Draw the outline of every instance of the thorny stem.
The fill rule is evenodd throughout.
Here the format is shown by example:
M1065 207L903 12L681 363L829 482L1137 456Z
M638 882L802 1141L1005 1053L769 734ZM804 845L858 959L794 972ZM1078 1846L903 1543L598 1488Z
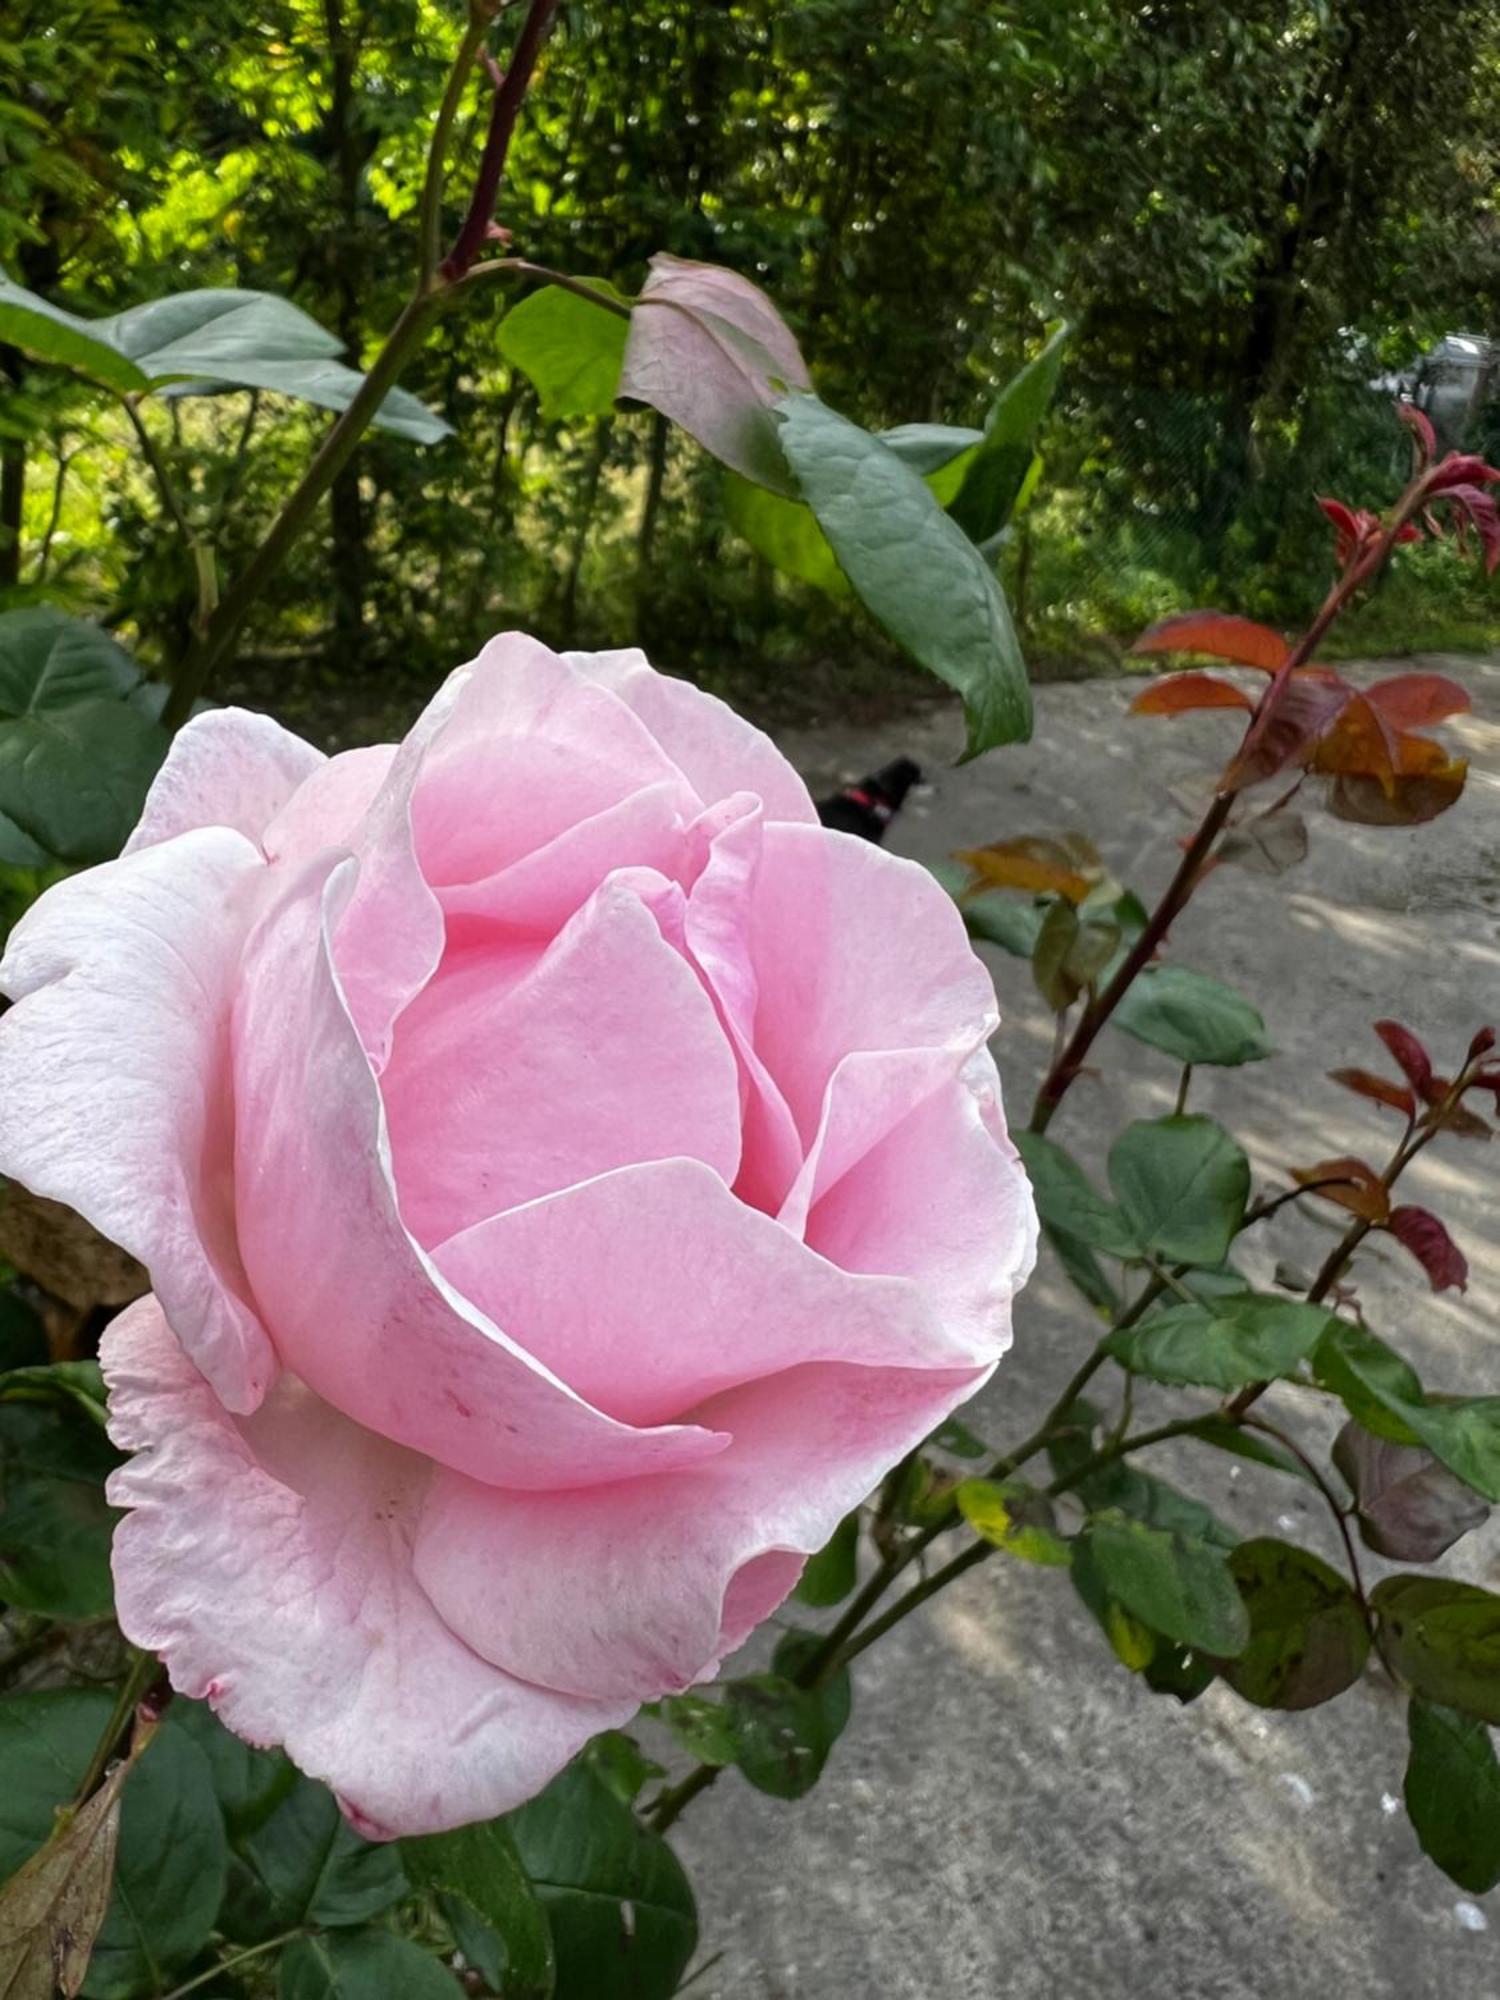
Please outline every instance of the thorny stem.
M1036 1096L1029 1129L1043 1133L1083 1067L1095 1039L1143 969L1154 959L1173 923L1197 888L1238 797L1237 789L1218 789L1184 852L1175 873L1135 943L1108 984L1084 1008L1068 1042L1050 1066ZM1385 564L1404 526L1425 504L1431 471L1424 471L1408 485L1379 538L1340 573L1310 625L1273 675L1249 722L1246 739L1268 717L1293 671L1307 662L1348 603Z
M489 128L468 209L452 249L439 268L442 277L452 283L462 278L474 263L491 232L495 205L517 119L558 0L531 0L507 70L497 79ZM492 4L473 10L482 19L495 11Z

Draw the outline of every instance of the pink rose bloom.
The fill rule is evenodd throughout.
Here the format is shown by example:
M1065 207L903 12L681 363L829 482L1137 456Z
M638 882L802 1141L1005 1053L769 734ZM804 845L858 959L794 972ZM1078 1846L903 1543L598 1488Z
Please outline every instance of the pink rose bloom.
M537 1792L593 1734L706 1677L781 1600L845 1513L994 1369L1034 1250L1033 1206L1000 1112L991 985L948 898L920 867L818 825L806 788L770 742L717 701L625 652L561 656L509 634L448 680L402 745L324 756L265 717L231 709L202 715L179 734L124 856L53 887L15 930L0 970L0 1171L73 1206L148 1266L155 1291L112 1323L103 1346L114 1437L136 1456L112 1478L118 1612L124 1631L249 1741L282 1744L371 1835L436 1830L507 1810Z

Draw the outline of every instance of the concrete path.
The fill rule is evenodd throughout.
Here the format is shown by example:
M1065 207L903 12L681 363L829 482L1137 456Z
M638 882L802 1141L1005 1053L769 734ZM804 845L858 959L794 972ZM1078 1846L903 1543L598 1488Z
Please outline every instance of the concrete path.
M1405 1753L1401 1704L1373 1678L1334 1705L1299 1716L1259 1713L1216 1686L1190 1709L1152 1695L1117 1666L1061 1576L996 1559L911 1619L858 1665L854 1717L819 1788L800 1805L773 1802L731 1775L689 1811L676 1836L701 1898L704 1952L724 1955L693 1989L697 2000L1062 2000L1145 1994L1159 2000L1493 2000L1500 1996L1500 1897L1466 1898L1422 1857L1397 1805ZM1267 1181L1289 1165L1390 1143L1390 1119L1322 1079L1330 1067L1380 1061L1369 1022L1395 1013L1449 1060L1500 1007L1500 662L1427 660L1473 688L1476 714L1455 728L1474 766L1466 798L1427 829L1376 831L1315 817L1310 859L1278 882L1222 870L1178 928L1173 955L1244 989L1261 1004L1280 1056L1248 1069L1195 1076L1192 1105L1226 1119ZM1120 877L1149 895L1162 886L1187 823L1168 790L1214 769L1233 733L1225 717L1128 721L1129 683L1043 687L1035 741L953 770L959 733L946 712L878 733L788 737L786 747L814 782L857 775L904 751L919 757L935 780L900 820L892 846L926 860L1002 835L1088 829ZM1472 1265L1469 1293L1434 1299L1403 1255L1368 1258L1361 1286L1372 1325L1408 1351L1431 1385L1473 1391L1500 1389L1500 1148L1446 1142L1412 1170L1412 1198L1440 1205ZM1016 1346L973 1415L985 1437L1000 1446L1029 1430L1092 1337L1085 1313L1045 1261L1018 1310ZM1168 1060L1111 1031L1098 1045L1104 1080L1079 1085L1053 1132L1086 1158L1128 1118L1169 1111L1177 1075ZM1326 1520L1299 1486L1201 1451L1152 1460L1246 1531L1308 1535L1328 1554ZM997 953L993 967L1005 1020L997 1045L1009 1105L1022 1118L1051 1039L1022 964ZM1328 1216L1295 1220L1256 1252L1311 1266L1331 1237ZM1500 1589L1500 1534L1491 1526L1463 1544L1464 1573ZM1273 1392L1277 1414L1309 1439L1332 1434L1291 1392Z

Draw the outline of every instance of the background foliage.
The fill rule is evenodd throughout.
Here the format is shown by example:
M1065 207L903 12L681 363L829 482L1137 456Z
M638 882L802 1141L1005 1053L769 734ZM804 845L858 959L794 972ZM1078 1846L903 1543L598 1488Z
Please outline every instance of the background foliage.
M1104 664L1143 621L1217 593L1291 623L1316 601L1321 565L1289 527L1310 490L1394 490L1403 460L1371 383L1450 330L1494 325L1500 263L1493 199L1500 23L1482 0L1413 12L1347 0L1188 0L1168 8L1092 0L1061 10L1044 0L743 0L710 9L661 0L647 8L566 6L510 161L504 214L526 256L635 287L657 249L727 264L766 287L796 330L825 399L870 426L914 420L974 424L1060 314L1075 326L1035 497L1011 534L1001 568L1035 667ZM497 627L522 623L554 642L617 643L632 630L662 657L759 708L817 705L825 661L877 693L899 669L872 629L852 641L846 609L759 559L738 533L732 485L659 415L572 415L566 395L544 408L499 333L515 284L490 289L441 325L403 384L448 418L456 435L422 451L386 434L368 438L257 614L244 644L251 684L340 731L350 708L400 706ZM437 0L275 0L248 10L18 0L0 47L0 261L22 285L89 315L191 287L243 284L285 294L366 359L402 300L424 149L456 22ZM193 602L189 559L152 521L157 502L118 416L86 391L0 347L0 608L59 601L125 632L146 664L177 649ZM219 535L229 574L255 543L326 420L268 393L174 403L162 449ZM1471 583L1419 555L1346 632L1368 648L1485 640L1491 617Z

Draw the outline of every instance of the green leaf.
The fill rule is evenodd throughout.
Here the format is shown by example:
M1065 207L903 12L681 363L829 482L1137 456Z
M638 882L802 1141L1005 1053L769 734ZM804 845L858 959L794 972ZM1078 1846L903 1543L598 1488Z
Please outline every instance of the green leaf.
M381 1928L294 1939L283 1954L278 1973L277 2000L397 2000L454 2000L460 1989L448 1971L426 1950Z
M1487 1726L1479 1720L1419 1696L1412 1699L1408 1708L1409 1756L1403 1789L1407 1811L1423 1851L1459 1886L1475 1894L1484 1894L1500 1882L1500 1769Z
M1242 1651L1250 1635L1249 1619L1222 1550L1180 1531L1154 1527L1114 1509L1090 1517L1082 1531L1090 1557L1113 1598L1154 1631L1215 1656L1233 1657Z
M1182 1534L1228 1552L1239 1544L1239 1535L1201 1502L1121 1457L1078 1479L1074 1489L1091 1510L1117 1509L1150 1526Z
M1298 1710L1321 1704L1353 1685L1362 1674L1369 1652L1369 1635L1360 1605L1348 1581L1312 1553L1275 1539L1261 1538L1243 1542L1229 1555L1229 1566L1250 1617L1250 1641L1237 1657L1220 1663L1221 1676L1248 1702L1269 1709Z
M221 1918L221 1929L236 1939L253 1943L305 1922L335 1927L360 1925L390 1907L407 1892L407 1883L396 1848L364 1841L347 1823L330 1790L312 1780L302 1777L250 1834L237 1840L228 1902Z
M213 1787L231 1842L246 1839L262 1826L274 1810L303 1780L284 1751L253 1748L221 1724L207 1704L177 1696L172 1705L173 1722L194 1740L206 1758Z
M1141 1673L1148 1668L1160 1648L1172 1645L1133 1614L1114 1596L1085 1536L1074 1540L1070 1578L1077 1593L1102 1630L1117 1660L1131 1673Z
M960 907L968 933L975 941L993 944L1017 957L1031 960L1045 919L1045 908L1033 902L1020 902L999 893L991 893L963 902Z
M162 1990L170 1971L189 1962L207 1942L224 1889L226 1848L222 1823L202 1753L169 1716L124 1785L114 1888L83 1990L90 2000L124 2000ZM12 1874L52 1833L54 1809L74 1796L111 1714L113 1697L103 1691L72 1689L22 1694L0 1702L0 1880Z
M0 275L0 336L40 358L72 367L120 393L188 385L176 393L216 392L226 387L266 389L335 410L346 407L364 378L337 360L343 344L290 302L255 290L199 289L152 301L109 317L88 319L51 305ZM374 421L381 427L424 443L449 435L451 426L397 389L386 396Z
M1031 1183L1041 1221L1094 1249L1124 1260L1140 1256L1141 1242L1129 1226L1119 1206L1098 1192L1072 1157L1057 1142L1041 1134L1023 1130L1013 1136Z
M954 1456L967 1459L989 1456L991 1448L983 1440L956 1417L950 1417L932 1433L930 1441L934 1446Z
M1242 1150L1219 1124L1204 1116L1175 1115L1129 1125L1111 1148L1108 1163L1109 1181L1128 1225L1141 1242L1165 1259L1196 1265L1220 1265L1242 1223L1250 1187L1250 1167Z
M574 1763L537 1798L508 1817L527 1874L548 1917L556 1952L556 2000L669 2000L697 1944L697 1918L691 1888L672 1850L633 1815L585 1765Z
M104 1497L103 1482L120 1458L93 1417L56 1400L19 1400L15 1373L0 1380L7 1393L0 1401L0 1598L16 1608L64 1621L105 1616L114 1608L109 1549L117 1516ZM25 1376L44 1376L51 1370L25 1370Z
M1404 1573L1381 1580L1370 1597L1379 1618L1383 1638L1382 1653L1390 1665L1421 1695L1491 1723L1500 1723L1500 1598L1480 1587L1443 1578Z
M1005 598L986 560L946 514L918 475L884 444L807 394L780 402L782 448L843 570L867 609L918 662L962 694L968 726L967 755L1029 736L1033 720L1026 671Z
M837 601L851 597L851 587L812 509L803 501L787 498L726 469L723 486L726 519L748 544L779 572L812 585ZM946 505L962 479L963 469L981 433L942 425L908 425L877 434L882 441L919 475L941 505Z
M1319 1382L1339 1396L1351 1416L1373 1433L1399 1445L1423 1444L1463 1481L1491 1502L1500 1501L1500 1397L1440 1401L1426 1393L1408 1364L1370 1331L1342 1319L1332 1320L1313 1357L1314 1372Z
M1048 1567L1068 1567L1072 1558L1070 1543L1057 1533L1047 1497L1023 1481L971 1479L960 1483L955 1496L961 1515L983 1540L1025 1562Z
M747 1676L729 1683L724 1693L735 1740L737 1764L751 1785L777 1798L798 1799L810 1791L820 1777L830 1751L848 1721L852 1702L851 1683L846 1669L818 1688L804 1689L791 1680L820 1642L817 1635L792 1632L783 1635L773 1657L773 1672Z
M168 739L158 723L141 713L132 700L141 678L129 656L100 628L47 606L0 614L0 812L51 854L68 862L97 862L117 854L139 816L147 790L165 754Z
M652 1779L666 1776L664 1767L647 1757L634 1737L622 1730L607 1730L591 1738L581 1755L590 1768L603 1779L617 1799L628 1805L632 1805L642 1789Z
M1185 967L1167 965L1144 968L1110 1016L1113 1025L1184 1064L1232 1066L1267 1058L1274 1052L1266 1038L1263 1018L1247 1000L1219 981Z
M1266 1466L1313 1484L1311 1474L1298 1460L1267 1438L1219 1417L1208 1415L1194 1423L1187 1434L1212 1447Z
M1138 1325L1110 1336L1106 1350L1128 1370L1166 1384L1203 1386L1232 1391L1246 1385L1292 1374L1315 1348L1331 1316L1319 1307L1270 1295L1247 1293L1220 1299L1213 1305L1181 1303L1153 1313Z
M138 391L148 386L145 372L100 335L109 321L93 322L50 304L0 273L0 338L39 359L78 370L119 391Z
M629 326L628 318L553 284L536 291L505 313L497 338L501 354L528 377L538 392L543 418L549 421L603 415L613 410ZM625 304L623 297L607 280L590 277L581 280L617 304Z
M550 2000L555 1985L556 1963L549 1923L525 1870L512 1830L504 1820L493 1820L440 1834L402 1840L402 1859L412 1883L436 1896L466 1955L481 1970L488 1984L510 2000Z
M857 1580L861 1512L857 1508L844 1518L825 1547L810 1558L794 1591L797 1600L813 1607L827 1607L841 1602L853 1589Z
M691 1693L665 1697L656 1706L655 1712L683 1748L698 1761L723 1766L734 1763L736 1748L732 1719L723 1703L712 1697Z
M1049 329L1045 345L1000 392L987 417L982 438L951 508L954 518L974 542L986 542L1005 525L1015 507L1032 462L1036 434L1054 393L1070 328L1060 321Z
M816 587L835 600L849 598L852 590L810 506L773 492L731 471L726 472L723 486L725 513L730 525L765 560L779 572Z

